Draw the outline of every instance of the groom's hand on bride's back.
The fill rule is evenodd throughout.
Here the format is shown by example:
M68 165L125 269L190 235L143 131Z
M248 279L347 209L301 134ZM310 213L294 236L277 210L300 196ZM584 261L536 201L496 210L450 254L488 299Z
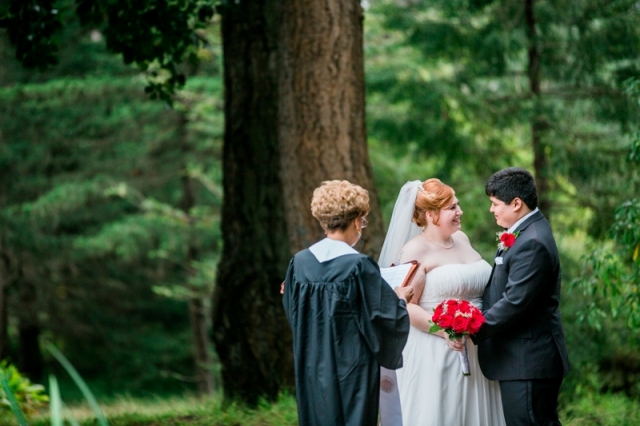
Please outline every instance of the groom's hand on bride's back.
M399 298L404 299L408 304L412 300L414 292L413 288L409 287L396 287L394 290Z

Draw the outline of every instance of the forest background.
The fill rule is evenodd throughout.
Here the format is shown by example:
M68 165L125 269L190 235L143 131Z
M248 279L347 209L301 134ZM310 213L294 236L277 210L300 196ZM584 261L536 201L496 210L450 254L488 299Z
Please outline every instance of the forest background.
M188 393L221 394L223 379L215 345L214 296L223 249L222 211L223 207L224 71L220 13L206 13L197 34L204 42L190 50L177 69L188 77L169 102L156 90L173 77L155 63L142 70L108 50L102 27L76 19L73 1L57 1L63 20L57 40L59 63L36 70L19 63L7 29L0 30L0 355L36 383L45 383L48 373L60 378L64 399L72 402L82 397L45 346L54 343L79 371L99 398L107 401L119 395L171 397ZM464 210L463 229L484 258L491 262L497 230L483 189L487 178L499 168L515 165L534 171L541 193L541 209L550 218L560 250L563 270L562 311L573 369L561 388L561 410L565 421L590 419L594 424L633 424L639 418L640 380L639 327L640 173L640 5L633 1L451 1L371 0L363 3L367 142L375 184L367 189L378 195L384 226L388 223L397 193L404 181L436 177L453 186ZM381 222L365 249L373 255L380 249ZM237 390L231 393L253 406L254 397ZM287 388L285 379L276 383L276 393ZM280 281L274 281L269 291L277 292ZM284 275L286 262L275 267ZM248 309L263 309L259 301Z

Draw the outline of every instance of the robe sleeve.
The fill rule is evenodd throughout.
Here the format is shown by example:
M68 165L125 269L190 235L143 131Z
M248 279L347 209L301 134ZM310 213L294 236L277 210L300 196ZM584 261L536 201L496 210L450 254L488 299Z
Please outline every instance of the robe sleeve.
M292 296L291 290L293 285L294 267L294 257L290 261L287 271L285 279L285 283L283 296L282 301L285 312L287 319L291 325L292 318L290 310L292 302L291 300Z
M354 312L363 337L380 366L390 369L402 368L402 351L407 340L410 326L409 316L406 307L406 302L398 297L388 284L381 278L379 267L369 256L362 258L359 264L356 279L358 286L359 301L358 312Z

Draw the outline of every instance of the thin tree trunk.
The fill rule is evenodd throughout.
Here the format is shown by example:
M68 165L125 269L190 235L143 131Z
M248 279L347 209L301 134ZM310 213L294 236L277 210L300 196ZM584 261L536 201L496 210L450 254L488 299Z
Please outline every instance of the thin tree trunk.
M41 330L37 314L39 312L37 300L37 295L36 284L29 271L25 270L22 279L18 282L18 287L20 310L17 314L18 318L19 349L18 362L18 366L21 371L34 382L40 382L42 377L43 369L43 363L39 341L39 338Z
M8 338L8 315L7 292L7 280L5 276L0 277L0 360L7 358L9 345Z
M199 393L211 395L214 391L214 383L212 373L212 367L213 363L211 354L209 350L209 336L207 328L206 313L205 305L201 297L192 297L189 301L189 313L192 332L192 337L194 348L194 358L196 378Z
M372 211L366 251L373 254L379 250L383 236L383 224L367 151L364 116L364 78L362 42L362 11L359 3L336 0L256 0L249 2L228 2L223 12L222 27L225 71L225 133L223 163L224 204L222 216L223 250L214 297L214 339L222 367L222 378L226 396L254 404L261 395L272 400L283 387L293 387L293 373L291 333L283 311L279 289L291 255L325 236L310 212L311 192L325 179L347 179L370 190Z
M14 267L12 272L12 262L10 257L5 250L3 240L0 236L0 322L0 360L6 359L9 353L8 328L8 288L20 278L17 272L20 270L19 267Z
M527 72L530 84L530 89L534 96L534 109L533 116L531 120L531 129L532 145L534 156L534 169L539 198L539 208L549 220L551 213L551 205L549 195L549 170L547 149L547 145L544 141L543 134L547 127L543 114L542 105L542 98L540 80L540 54L538 37L536 27L536 20L534 6L534 0L524 0L525 13L526 33L529 45L528 52L528 67Z
M213 360L209 348L209 335L207 329L207 320L203 297L198 289L192 289L193 294L189 299L189 315L194 354L194 365L195 375L198 391L203 394L211 394L214 390L214 385L212 371ZM196 202L196 197L193 187L193 183L186 170L186 158L190 150L187 138L187 125L188 121L185 113L180 113L178 127L182 153L184 162L182 181L183 190L182 209L190 218L189 227L194 228L189 214ZM191 263L198 258L197 250L189 240L186 256L187 267L191 270Z

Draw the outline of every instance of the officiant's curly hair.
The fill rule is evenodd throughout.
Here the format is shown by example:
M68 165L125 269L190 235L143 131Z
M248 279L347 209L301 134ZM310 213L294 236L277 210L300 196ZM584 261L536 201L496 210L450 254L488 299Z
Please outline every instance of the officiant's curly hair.
M418 188L413 216L413 220L418 227L425 227L427 223L425 215L427 211L433 212L435 216L433 223L438 227L440 210L450 206L454 200L455 192L451 187L441 182L439 179L432 178L423 182Z
M368 191L346 180L332 180L322 182L320 187L316 188L314 191L311 203L311 210L312 214L319 222L325 231L345 230L356 218L365 216L370 212Z

